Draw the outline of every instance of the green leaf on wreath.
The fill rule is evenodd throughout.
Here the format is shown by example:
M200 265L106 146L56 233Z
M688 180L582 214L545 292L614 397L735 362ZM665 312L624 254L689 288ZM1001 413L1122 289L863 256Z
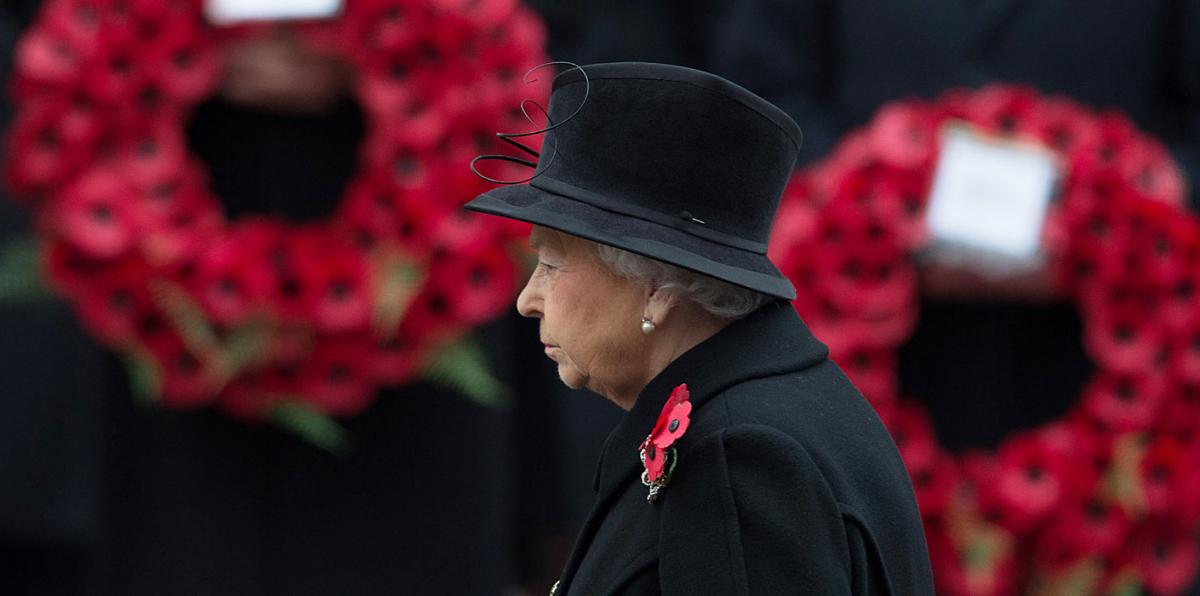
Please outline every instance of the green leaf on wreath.
M376 262L376 276L379 281L374 298L371 325L372 333L376 338L385 340L391 338L404 318L413 299L422 285L424 276L421 269L415 262L396 251L390 251L380 256Z
M44 283L41 272L38 246L32 237L26 236L12 239L0 247L0 302L39 302L49 298L50 294Z
M1141 596L1144 592L1141 583L1134 577L1126 577L1118 580L1110 587L1106 593L1111 596Z
M1078 563L1068 571L1054 578L1052 585L1055 594L1094 594L1103 579L1104 568L1099 561L1094 558L1088 558Z
M178 332L191 353L199 357L216 352L220 347L218 336L198 303L183 288L164 280L158 279L152 281L150 285L151 294L156 304L167 317L174 329Z
M508 388L493 375L482 348L470 338L467 338L445 345L434 353L425 371L425 378L435 384L458 391L473 401L482 405L495 408L505 407L509 404Z
M1120 505L1131 518L1140 519L1145 512L1145 492L1140 471L1146 449L1144 437L1137 433L1129 433L1118 437L1114 443L1113 449L1112 462L1103 480L1102 486L1107 498Z
M161 378L155 361L147 354L138 354L134 353L127 356L124 361L130 380L134 396L139 403L148 405L157 404L161 398Z
M353 441L349 432L332 417L319 411L315 407L297 400L280 401L270 409L269 419L285 431L293 433L311 444L334 455L346 455L353 450Z
M272 333L269 324L258 322L253 322L234 329L226 336L226 341L221 344L213 362L213 374L214 392L218 392L228 383L242 373L265 362L268 356L272 342Z

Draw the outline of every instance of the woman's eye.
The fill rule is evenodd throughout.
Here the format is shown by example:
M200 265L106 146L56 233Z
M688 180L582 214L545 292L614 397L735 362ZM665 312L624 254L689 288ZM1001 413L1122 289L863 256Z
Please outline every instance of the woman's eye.
M550 264L543 261L539 261L538 263L540 267L547 271L551 271L556 269L556 267Z

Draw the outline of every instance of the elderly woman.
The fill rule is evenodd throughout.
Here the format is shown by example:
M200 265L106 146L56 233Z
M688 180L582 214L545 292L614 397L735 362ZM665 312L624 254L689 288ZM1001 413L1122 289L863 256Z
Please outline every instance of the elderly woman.
M467 208L534 223L531 241L539 262L516 304L521 314L539 319L544 350L568 386L593 390L628 412L605 444L595 478L596 502L553 593L577 595L632 594L930 594L933 586L922 526L909 479L892 440L872 410L787 303L796 292L765 255L777 203L795 162L801 136L796 124L776 107L724 79L688 68L620 62L568 70L556 78L548 112L550 127L531 183L498 188L476 198Z

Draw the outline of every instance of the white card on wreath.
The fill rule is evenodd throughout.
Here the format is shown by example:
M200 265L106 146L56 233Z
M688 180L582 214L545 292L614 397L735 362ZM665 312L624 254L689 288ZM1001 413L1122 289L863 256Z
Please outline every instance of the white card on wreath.
M946 129L927 207L927 227L934 244L959 248L1013 266L1033 263L1039 258L1042 230L1048 206L1053 196L1059 172L1055 155L1043 146L988 137L963 126L953 126Z
M343 0L205 0L205 15L213 24L223 25L249 21L331 18L338 15L342 8Z

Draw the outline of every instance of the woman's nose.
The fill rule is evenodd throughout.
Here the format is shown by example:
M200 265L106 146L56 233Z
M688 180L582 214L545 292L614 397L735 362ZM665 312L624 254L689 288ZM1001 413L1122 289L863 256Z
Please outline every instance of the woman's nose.
M516 302L516 306L519 313L524 317L537 318L541 316L540 305L541 301L535 290L532 286L532 276L524 286L519 295Z

